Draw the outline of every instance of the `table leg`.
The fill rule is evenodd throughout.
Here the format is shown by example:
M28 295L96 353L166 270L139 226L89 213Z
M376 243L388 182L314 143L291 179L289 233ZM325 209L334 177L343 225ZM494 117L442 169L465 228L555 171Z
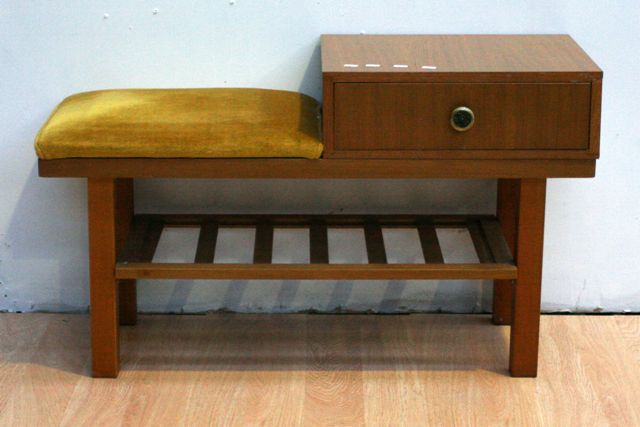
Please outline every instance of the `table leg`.
M515 258L516 246L518 221L519 189L520 182L516 179L498 179L497 202L497 215L503 231L505 239ZM495 325L511 325L511 320L514 280L495 280L493 291L493 313L492 320Z
M118 246L124 242L130 221L122 221L123 215L132 210L132 205L125 196L133 193L129 192L130 183L126 180L118 180L107 178L88 178L89 250L90 262L91 341L92 345L92 371L94 377L117 377L119 368L118 286L115 277L115 266Z
M520 184L520 192L518 212L518 232L516 254L516 261L518 269L518 277L514 291L510 346L510 367L511 375L515 377L535 377L537 372L539 333L543 245L546 187L546 179L521 179Z
M134 213L133 179L117 179L115 188L116 194L116 230L117 250L119 251L123 248L128 236ZM118 292L119 320L121 325L135 325L137 322L137 289L135 280L121 280L118 285Z
M132 279L133 280L120 280L118 285L119 299L118 306L119 304L119 319L120 325L127 326L133 326L137 324L137 291L136 280Z

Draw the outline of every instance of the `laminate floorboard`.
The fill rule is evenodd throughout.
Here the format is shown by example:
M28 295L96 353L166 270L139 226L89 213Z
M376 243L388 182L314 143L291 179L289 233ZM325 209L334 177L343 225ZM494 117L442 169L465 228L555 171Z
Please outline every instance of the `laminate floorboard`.
M140 315L138 326L121 328L122 369L118 380L90 378L89 316L70 314L4 314L0 315L0 426L179 426L208 425L219 426L332 426L511 425L640 426L640 316L543 316L541 326L540 363L538 379L517 379L507 376L509 327L491 325L489 315L418 314L393 316L351 315L264 315L244 314L174 315Z

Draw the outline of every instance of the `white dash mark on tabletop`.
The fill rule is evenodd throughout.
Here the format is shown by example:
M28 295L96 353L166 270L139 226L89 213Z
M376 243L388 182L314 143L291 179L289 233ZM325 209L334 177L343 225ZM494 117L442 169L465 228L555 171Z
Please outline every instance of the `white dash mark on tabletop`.
M347 68L357 68L360 66L357 64L344 64L344 67Z
M437 68L437 66L427 65L425 65L421 67L422 69L429 70L436 70Z
M408 65L404 64L394 64L393 67L396 68L408 68Z

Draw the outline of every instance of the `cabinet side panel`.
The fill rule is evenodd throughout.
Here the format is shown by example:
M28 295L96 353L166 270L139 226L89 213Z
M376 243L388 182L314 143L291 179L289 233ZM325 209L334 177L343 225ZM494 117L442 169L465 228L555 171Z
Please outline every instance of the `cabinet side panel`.
M593 155L594 159L599 157L600 140L601 120L602 83L602 79L598 79L593 81L591 85L591 106L590 129L590 146L589 150Z
M333 79L323 75L323 91L322 124L324 151L323 157L331 157L334 150L334 102L334 86Z

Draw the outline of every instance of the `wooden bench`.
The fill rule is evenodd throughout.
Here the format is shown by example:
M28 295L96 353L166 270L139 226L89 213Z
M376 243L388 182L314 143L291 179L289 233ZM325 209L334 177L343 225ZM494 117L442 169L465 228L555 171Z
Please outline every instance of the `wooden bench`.
M313 134L313 104L300 97L284 110L297 118L274 126L269 115L256 112L274 131L268 138L283 138L306 147L289 147L290 158L270 154L250 130L228 151L239 155L200 156L207 144L176 153L171 144L180 128L163 127L157 132L142 119L146 111L159 111L138 98L136 103L121 102L127 113L114 123L130 126L116 135L100 124L101 110L90 102L72 112L80 123L63 119L50 135L45 125L37 143L41 177L84 177L88 179L91 309L93 376L116 377L119 371L118 326L136 324L136 279L324 279L347 280L401 279L494 279L494 324L511 325L510 371L513 376L531 377L537 374L537 364L546 179L552 177L593 177L598 151L602 72L568 36L323 36L322 47L324 97L323 146ZM134 210L133 179L160 178L362 179L498 178L497 213L491 216L469 215L139 215ZM195 259L190 263L152 263L162 229L177 226L200 227ZM214 264L218 227L248 227L257 230L252 264ZM330 227L360 227L365 233L368 264L330 264L326 229ZM388 264L381 228L416 227L426 262L418 264ZM272 264L273 227L295 227L309 229L309 264ZM480 263L445 264L435 230L446 226L468 229ZM198 100L184 101L181 108L194 113L196 125L182 142L195 138L215 145L215 133L225 122L214 128L206 125L220 105L199 92ZM61 156L47 156L42 141L51 135L49 149L65 141L61 127L68 126L75 140ZM156 155L141 155L127 145L130 138ZM161 148L143 145L146 137ZM55 121L64 108L57 110L49 121ZM245 152L247 139L256 145ZM168 157L162 147L173 150ZM84 134L72 133L82 127Z

